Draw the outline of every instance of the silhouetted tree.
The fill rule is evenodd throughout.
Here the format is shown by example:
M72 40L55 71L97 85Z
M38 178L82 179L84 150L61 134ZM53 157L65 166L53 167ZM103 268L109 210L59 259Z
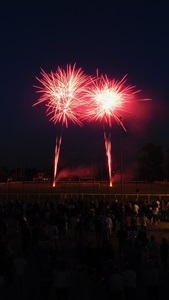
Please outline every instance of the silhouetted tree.
M154 180L162 180L164 179L163 164L164 159L163 156L162 147L159 145L157 145L157 146L152 143L148 143L142 148L143 154L140 156L139 161L139 175L140 179L145 180L153 181Z
M169 180L169 149L168 147L164 162L163 166L164 170L164 178L167 180Z
M0 166L0 181L6 181L8 176L8 172L9 173L7 168L5 166L1 165Z

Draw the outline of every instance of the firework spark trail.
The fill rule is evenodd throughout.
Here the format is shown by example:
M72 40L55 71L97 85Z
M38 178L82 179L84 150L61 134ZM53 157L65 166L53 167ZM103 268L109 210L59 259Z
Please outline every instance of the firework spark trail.
M111 80L105 75L98 76L98 73L95 79L91 79L91 84L89 92L89 100L86 112L85 119L90 122L93 121L99 121L108 127L106 131L104 126L104 135L106 152L108 160L108 166L109 174L110 186L112 186L112 164L111 141L111 131L113 119L126 131L126 129L122 121L121 114L122 112L126 111L125 107L127 103L128 103L135 99L136 94L141 91L135 91L135 86L126 85L126 79L127 75L123 77L120 81L114 80L116 79Z
M107 135L106 131L104 131L104 135L105 145L106 153L108 160L108 164L109 178L109 182L111 188L113 183L112 172L112 161L111 146L111 135L110 131Z
M72 65L67 65L65 70L58 67L55 73L51 71L48 75L42 68L41 71L42 78L40 79L36 77L36 79L40 82L41 86L34 86L37 88L37 92L42 94L37 101L33 106L45 102L47 108L46 111L47 116L50 116L50 120L55 124L60 122L62 126L68 127L69 120L70 121L81 126L82 126L81 118L83 114L84 109L84 105L86 102L86 97L87 87L89 83L89 76L85 75L82 68L76 69L76 64ZM57 142L55 148L54 171L54 179L53 186L55 186L56 175L58 167L59 156L62 138L62 134L60 138Z
M61 144L62 138L62 134L60 137L56 137L56 142L55 151L54 166L54 176L53 183L53 187L55 187L56 183L56 178L58 166L59 157Z

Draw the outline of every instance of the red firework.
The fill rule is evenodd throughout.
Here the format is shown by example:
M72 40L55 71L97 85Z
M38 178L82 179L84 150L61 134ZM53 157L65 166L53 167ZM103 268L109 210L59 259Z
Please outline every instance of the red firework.
M46 112L50 119L54 124L61 123L63 129L63 125L68 126L68 120L79 125L83 125L82 124L80 119L82 115L82 108L85 102L86 96L87 87L89 83L89 76L85 75L82 68L76 69L76 64L72 65L67 65L65 70L58 67L55 73L51 71L48 75L42 68L41 71L42 79L35 77L41 84L41 86L34 86L38 89L37 92L42 94L34 106L41 103L45 102L47 108ZM56 177L61 144L62 138L62 132L59 137L56 138L55 154L54 165L54 176L53 187L56 183Z
M135 90L135 86L126 85L127 75L125 76L119 81L115 79L110 80L107 75L103 75L93 78L85 75L81 68L76 69L76 63L72 66L67 64L66 69L57 68L56 72L52 72L48 75L42 68L41 71L42 78L36 78L41 85L39 86L35 86L37 89L37 93L41 94L38 100L33 106L45 102L47 115L54 124L61 123L63 130L63 126L69 127L68 126L69 121L82 126L82 119L90 122L99 120L104 126L104 134L106 153L108 160L108 165L110 182L110 186L112 186L112 165L111 142L111 130L113 119L125 130L126 130L122 120L122 115L126 110L127 104L134 100L138 91ZM53 186L55 186L57 169L62 138L62 132L59 137L56 138L55 157L54 164L54 179Z
M91 80L90 88L88 94L89 99L84 118L89 122L98 120L103 123L104 131L104 136L106 153L108 160L108 165L110 185L111 187L113 181L112 174L112 170L111 135L111 131L112 123L113 119L126 131L125 127L122 121L122 114L125 110L126 104L130 102L135 99L135 95L140 91L135 91L135 86L126 85L126 79L127 75L125 76L119 81L115 79L110 80L106 75L102 75L95 78Z
M125 107L127 103L131 102L131 100L135 99L135 95L140 91L135 91L135 86L126 85L126 81L127 74L119 81L115 79L110 80L106 75L101 75L100 77L98 76L94 79L91 82L90 88L88 92L89 101L87 106L85 118L89 121L95 121L100 120L100 122L107 123L111 128L113 119L125 129L123 122L121 121L122 117L122 113L125 111Z
M46 112L50 119L54 124L59 123L68 127L68 121L82 125L80 120L81 116L81 109L84 104L86 97L87 88L89 83L89 76L85 75L82 68L76 69L76 64L72 65L74 66L68 65L66 66L66 70L62 69L59 66L55 72L48 74L42 69L41 70L42 79L35 77L41 84L41 86L35 86L38 90L37 92L42 94L34 106L43 102L45 102L47 108Z

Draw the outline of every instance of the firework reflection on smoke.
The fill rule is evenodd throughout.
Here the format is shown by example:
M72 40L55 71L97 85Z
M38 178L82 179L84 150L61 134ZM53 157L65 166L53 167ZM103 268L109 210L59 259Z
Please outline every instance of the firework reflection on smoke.
M127 75L123 77L120 81L114 80L116 79L110 80L107 75L103 75L99 76L97 75L95 79L92 79L92 83L90 87L89 96L90 100L87 107L85 119L91 122L99 120L103 125L104 135L106 154L108 159L109 181L111 187L113 182L112 173L112 154L111 137L111 133L113 118L126 132L126 129L122 121L122 117L121 116L122 112L126 111L126 104L130 102L135 99L135 95L139 92L134 90L135 86L126 85L126 79Z
M38 90L37 92L42 94L34 106L41 103L45 102L47 108L46 112L47 116L50 116L50 120L55 124L60 122L63 130L63 126L68 127L68 122L70 121L81 126L82 126L81 117L86 97L86 88L89 82L89 76L85 75L82 68L76 69L76 64L72 65L67 65L65 70L58 67L55 73L51 71L49 75L43 70L41 69L42 78L40 79L36 77L36 79L40 82L41 86L35 86ZM60 150L62 139L62 133L60 138L56 139L55 155L54 164L54 175L53 186L55 186Z
M94 181L94 179L97 174L98 170L98 166L94 165L95 173L93 170L93 166L82 165L71 169L69 168L65 168L59 172L58 173L56 179L56 184L59 180L63 179L68 178L66 179L81 178L93 178Z

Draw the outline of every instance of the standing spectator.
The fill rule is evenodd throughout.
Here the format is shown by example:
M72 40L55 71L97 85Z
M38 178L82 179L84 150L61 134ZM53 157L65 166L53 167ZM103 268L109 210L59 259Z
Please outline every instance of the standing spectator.
M159 219L159 210L158 206L154 206L153 211L153 223L156 227L157 226Z
M156 200L156 204L159 210L160 210L161 205L159 200Z
M95 221L95 230L97 245L97 247L101 247L102 235L102 225L101 218L98 214L98 216L96 216Z
M1 256L0 254L0 298L1 300L5 300L6 298L6 291L5 282L6 284L5 280L6 266L5 256Z
M150 225L153 225L153 208L151 204L148 209L148 218Z
M123 278L118 265L117 264L114 268L114 272L110 275L109 280L110 295L110 299L117 300L122 300L124 297L124 293Z
M154 261L158 261L159 255L159 251L157 243L155 239L155 237L156 236L152 235L151 234L150 239L147 244L148 256L149 259Z
M71 278L70 273L66 265L65 261L61 260L60 259L54 269L53 278L54 297L55 298L58 300L66 300L68 299L71 285Z
M129 214L128 212L125 217L126 228L128 232L131 230L131 223L132 221L131 217L131 213Z
M166 219L168 219L169 217L169 201L167 199L166 208Z
M169 246L167 241L166 238L163 237L162 240L160 247L160 257L161 259L164 272L166 273L168 269L168 262L169 250Z
M108 248L107 247L110 241L110 232L109 227L107 222L106 221L103 225L102 230L102 249Z
M166 201L162 200L161 203L160 212L161 216L161 220L163 220L163 222L166 218Z
M32 240L31 241L32 237L30 227L26 218L24 217L22 221L21 226L22 242L22 250L25 255L29 255L28 254L31 248Z
M141 226L142 230L146 232L147 231L148 219L146 215L145 214L144 212L141 218Z
M122 273L123 279L124 288L125 300L135 300L136 298L136 272L132 269L128 263L126 263L125 268Z
M109 239L111 239L112 235L112 230L113 226L111 217L110 216L109 214L106 218L107 225L108 227L109 235Z
M147 299L149 300L153 299L154 300L159 300L159 271L156 265L153 261L149 261L147 265L143 271L143 276L145 284L147 296Z
M33 251L37 249L35 248L37 248L39 244L41 231L40 228L40 221L37 213L36 216L36 222L33 223L31 227L31 250Z
M134 214L133 217L133 221L132 219L133 225L133 227L137 230L135 231L139 231L139 230L141 226L140 216L138 214Z
M74 274L73 275L73 288L72 286L73 292L73 299L76 300L86 300L90 299L91 289L91 278L88 272L88 270L87 265L83 264L84 265L77 265L77 268Z
M128 235L127 230L123 227L121 228L117 231L118 249L119 247L119 255L122 256L124 255L125 245L126 247L126 241L128 237Z
M140 211L139 205L136 203L134 203L133 206L133 210L134 214L138 215L139 213L139 209Z
M39 267L40 279L40 299L43 300L47 300L48 298L51 285L52 277L52 259L50 255L45 251L40 255Z
M147 241L146 232L140 229L137 236L135 243L136 257L137 270L139 273L142 269L142 266L144 259L146 249Z
M134 242L130 239L129 238L126 242L126 245L124 251L124 260L127 261L130 266L130 268L135 269L136 269L136 246L135 241L136 243L136 237Z
M111 216L112 222L112 233L115 235L116 234L117 222L115 215L116 214L112 214Z
M17 299L23 299L24 287L25 269L27 265L27 262L24 257L21 251L19 251L17 256L14 258L13 263L14 282L14 284L16 289L16 293Z

